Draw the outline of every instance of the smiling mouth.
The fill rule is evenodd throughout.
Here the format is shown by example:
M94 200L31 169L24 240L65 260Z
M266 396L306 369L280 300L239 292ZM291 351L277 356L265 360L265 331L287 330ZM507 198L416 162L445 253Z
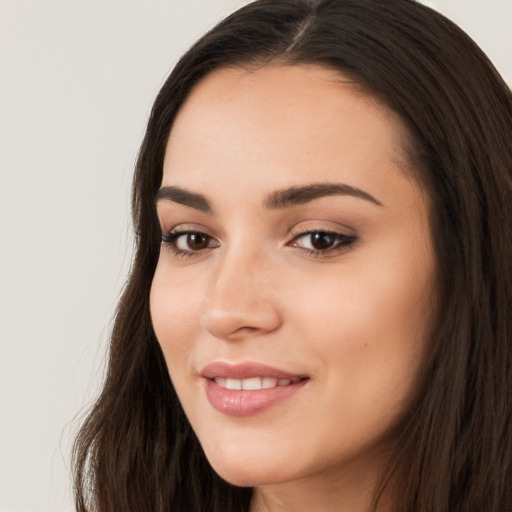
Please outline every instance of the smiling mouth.
M228 389L263 389L275 387L281 385L287 385L309 378L306 374L293 373L260 363L250 361L238 363L230 363L221 361L217 361L207 365L198 373L205 378L217 382L219 385ZM258 386L252 388L249 386Z
M305 379L292 379L268 377L254 377L242 379L216 377L211 380L221 387L230 390L256 390L269 389L281 386L288 386L292 384L297 383Z
M207 365L200 373L204 380L206 396L212 407L218 411L229 416L252 416L270 408L287 401L302 390L310 379L309 376L292 373L258 363L248 362L237 364L231 364L223 362L217 362Z

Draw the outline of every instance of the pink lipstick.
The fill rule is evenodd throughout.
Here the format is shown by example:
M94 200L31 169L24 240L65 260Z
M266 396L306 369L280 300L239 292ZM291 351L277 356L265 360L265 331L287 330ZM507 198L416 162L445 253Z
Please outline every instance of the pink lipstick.
M207 365L200 374L205 378L207 398L213 407L224 414L236 416L247 416L255 414L270 407L278 402L291 396L300 390L309 379L306 375L294 374L268 366L256 363L230 364L222 362L218 362Z

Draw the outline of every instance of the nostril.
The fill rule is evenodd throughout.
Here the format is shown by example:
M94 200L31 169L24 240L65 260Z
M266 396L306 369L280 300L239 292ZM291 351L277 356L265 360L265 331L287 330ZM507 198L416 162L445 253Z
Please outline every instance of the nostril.
M200 322L202 328L217 338L234 341L248 337L260 335L275 331L281 324L281 317L278 310L273 301L261 299L258 295L242 294L236 303L217 293L215 297L210 297L205 303L205 309Z

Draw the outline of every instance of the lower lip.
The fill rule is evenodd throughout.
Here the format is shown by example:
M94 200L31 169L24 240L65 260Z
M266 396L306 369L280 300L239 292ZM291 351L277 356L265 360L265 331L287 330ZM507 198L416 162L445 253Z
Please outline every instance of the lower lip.
M255 390L233 390L227 389L217 384L214 380L206 379L206 391L207 397L211 405L217 410L225 414L233 416L250 416L269 408L277 403L290 397L296 393L304 386L307 381L306 379L284 386L278 386L271 388Z

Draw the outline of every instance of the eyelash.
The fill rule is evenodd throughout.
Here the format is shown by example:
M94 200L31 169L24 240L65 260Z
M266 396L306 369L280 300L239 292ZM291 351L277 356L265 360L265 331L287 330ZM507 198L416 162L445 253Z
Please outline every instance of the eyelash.
M289 244L299 249L310 256L318 258L332 256L351 249L354 244L357 240L357 237L353 235L348 235L333 231L318 229L304 229L302 232L294 237ZM326 237L331 237L332 239L333 246L323 249L312 249L293 245L293 243L302 238L309 237L313 235L320 235ZM312 241L310 237L310 243Z
M318 258L332 256L352 248L353 244L357 241L357 237L353 235L347 235L333 231L323 230L314 230L308 229L295 236L287 245L297 248L309 256ZM201 231L193 230L185 230L183 231L171 231L162 237L162 243L169 248L175 257L184 258L196 257L208 249L218 247L219 243L210 235ZM298 240L314 235L320 235L326 237L331 237L334 245L325 249L318 249L301 247L295 244ZM195 250L191 249L187 250L181 249L177 245L180 237L198 235L206 238L209 244L213 240L215 245L208 245L203 248Z
M202 249L196 250L188 250L180 249L177 244L180 238L186 236L198 235L206 238L208 241L215 240L213 237L201 231L195 230L185 230L181 231L172 231L162 237L162 241L163 245L169 247L174 256L181 258L188 258L196 256L201 253L206 249L214 247L218 247L218 241L217 245L210 247L206 247Z

